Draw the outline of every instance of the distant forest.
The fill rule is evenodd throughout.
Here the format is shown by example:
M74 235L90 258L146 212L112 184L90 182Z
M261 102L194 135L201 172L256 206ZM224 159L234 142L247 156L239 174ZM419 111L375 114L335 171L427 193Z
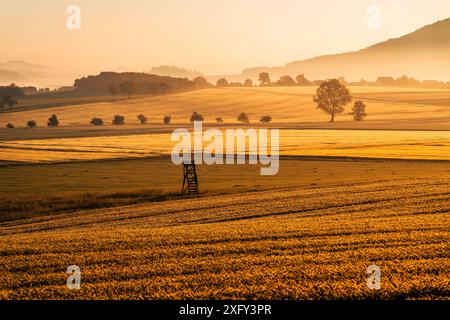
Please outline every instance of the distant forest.
M101 94L109 92L112 86L116 86L118 88L125 88L132 91L132 94L159 94L176 91L193 89L196 87L194 81L184 78L177 78L166 76L162 76L151 74L127 72L128 73L103 72L98 75L85 77L75 80L74 86L76 91Z

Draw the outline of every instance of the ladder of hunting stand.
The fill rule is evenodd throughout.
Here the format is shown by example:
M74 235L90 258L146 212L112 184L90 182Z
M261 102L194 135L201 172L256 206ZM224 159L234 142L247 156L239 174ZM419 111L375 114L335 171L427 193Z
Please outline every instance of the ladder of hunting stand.
M192 159L192 163L183 163L184 178L183 183L182 189L182 193L199 193L198 180L195 163Z

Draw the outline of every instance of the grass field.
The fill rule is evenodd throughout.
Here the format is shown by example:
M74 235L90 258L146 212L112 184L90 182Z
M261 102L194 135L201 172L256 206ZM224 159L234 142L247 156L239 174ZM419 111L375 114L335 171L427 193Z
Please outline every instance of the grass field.
M0 296L5 299L131 299L221 299L225 298L266 299L382 298L403 299L450 298L450 293L449 212L450 204L449 179L400 180L391 182L347 183L332 187L291 188L282 190L190 199L82 212L45 219L37 219L0 227ZM66 289L66 270L69 265L77 265L81 268L82 286L78 292ZM382 271L381 290L373 292L366 287L366 268L373 263Z
M289 156L321 156L375 158L436 160L450 160L450 131L397 131L367 130L286 130L280 130L280 155ZM171 134L165 133L150 134L72 138L11 141L0 142L0 160L10 162L29 162L33 163L46 162L108 159L123 158L133 158L168 155L177 142L171 141ZM205 142L204 146L210 143Z
M161 124L163 116L171 114L173 123L180 124L187 123L192 112L196 111L204 115L206 123L214 123L216 117L222 117L226 123L235 123L239 113L246 112L253 123L258 123L261 116L271 115L274 123L305 123L313 125L318 122L325 126L330 117L315 107L312 98L315 92L316 87L272 87L268 88L217 88L151 97L140 97L115 103L109 102L86 103L86 98L80 98L83 105L73 105L73 100L67 101L67 105L55 107L40 107L40 102L36 101L26 107L26 111L0 113L0 127L4 128L9 121L23 128L28 120L36 120L39 126L46 126L47 120L53 113L59 117L62 126L73 126L88 125L93 117L99 117L109 124L115 114L125 115L127 124L138 124L137 115L142 113L149 117L150 123ZM337 117L337 122L350 122L353 126L372 128L379 125L389 125L393 128L401 126L425 129L450 129L450 91L427 89L416 89L373 87L349 87L355 100L360 99L366 102L368 116L365 122L355 125L350 114L351 106L346 107L348 111ZM47 105L49 101L41 101L42 105Z

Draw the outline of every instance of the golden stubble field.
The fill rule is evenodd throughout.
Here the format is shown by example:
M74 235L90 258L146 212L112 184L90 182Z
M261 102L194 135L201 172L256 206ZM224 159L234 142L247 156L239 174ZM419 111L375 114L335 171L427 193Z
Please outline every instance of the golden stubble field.
M53 113L59 117L62 126L87 126L93 117L101 117L109 126L115 114L125 115L127 124L138 125L137 115L142 113L148 116L151 124L161 124L165 115L172 115L172 124L187 124L193 111L201 113L207 123L215 123L216 117L222 117L226 123L235 124L237 116L242 112L248 113L252 123L258 123L261 116L271 115L274 123L292 123L314 125L318 122L327 127L329 116L317 109L312 100L316 87L272 87L266 88L257 87L253 88L214 88L181 93L149 97L138 97L130 99L122 99L115 103L109 102L99 102L91 103L85 98L80 98L80 105L76 105L76 100L67 99L67 105L51 107L55 103L64 104L66 101L41 101L34 99L22 101L23 107L19 104L17 112L0 113L0 127L4 128L9 121L19 127L25 127L27 120L36 120L39 126L46 126L47 120ZM351 126L371 128L378 126L402 126L406 128L437 129L449 129L450 113L450 91L446 90L378 87L349 87L355 100L363 100L367 105L368 118L361 124L355 124L350 114L352 105L347 106L347 110L336 118L338 122L350 122Z
M0 226L0 296L4 299L284 299L378 298L407 299L449 298L450 240L450 185L448 179L433 178L361 183L349 183L326 187L295 188L119 207L113 209L87 211L47 218L38 218ZM80 290L72 291L66 288L66 269L70 264L81 267L82 284ZM381 268L381 291L367 289L367 267L374 264Z

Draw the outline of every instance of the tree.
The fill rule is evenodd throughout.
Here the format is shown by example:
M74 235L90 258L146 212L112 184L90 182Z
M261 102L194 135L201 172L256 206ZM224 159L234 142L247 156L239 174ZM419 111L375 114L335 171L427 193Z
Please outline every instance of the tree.
M353 112L349 114L353 115L353 117L355 121L362 121L367 115L365 112L366 105L361 101L356 101L352 109Z
M223 123L224 122L223 118L219 117L218 117L215 119L217 123Z
M299 74L298 76L297 74L296 80L298 85L301 86L309 86L313 83L307 79L306 78L304 74Z
M137 117L141 124L143 124L143 125L147 123L148 121L148 117L144 116L146 115L141 114L137 116Z
M170 124L171 120L171 116L170 115L166 115L165 117L164 115L163 122L165 124Z
M32 120L31 120L27 122L27 125L29 128L33 128L37 126L37 125L36 121Z
M216 83L216 86L219 87L226 87L228 86L228 82L225 78L221 78L223 79L219 79Z
M262 123L266 123L266 124L271 122L272 121L272 117L270 116L263 116L262 118L261 116L260 122Z
M48 120L47 124L49 128L50 127L58 127L59 125L59 121L56 115L52 115Z
M265 86L270 84L270 78L269 73L265 72L263 72L259 74L259 78L260 84L261 86Z
M191 115L190 122L193 123L194 121L198 121L202 122L204 121L204 117L200 114L196 112L193 112L192 117Z
M115 125L124 125L125 123L125 117L121 115L115 115L112 121L112 124Z
M108 91L112 97L113 98L113 102L115 101L115 97L118 93L119 95L119 88L114 84L110 84L107 89L108 89Z
M10 110L13 106L17 105L18 102L10 96L4 96L1 100L1 107L4 107L4 105L8 105L8 106Z
M135 82L133 81L127 81L125 82L124 82L119 85L120 89L120 91L127 95L128 99L129 98L136 93L137 93L137 87Z
M102 126L104 123L104 121L100 118L95 117L91 120L90 124L97 126Z
M280 78L277 82L277 85L280 86L295 86L296 84L296 83L292 77L288 75L285 75L281 77Z
M10 129L11 129L15 128L14 124L10 123L9 123L5 126Z
M316 92L316 96L313 97L313 101L316 103L318 108L322 110L331 115L331 119L330 122L334 122L335 115L343 112L347 104L351 102L352 98L349 90L336 79L332 79L323 82L319 87Z
M238 116L237 121L244 123L248 123L250 122L248 116L247 117L246 113L242 113Z
M204 77L200 76L197 77L193 79L193 80L195 88L208 88L212 87L212 84L207 81Z
M250 79L246 79L244 83L244 87L253 87L253 81Z

